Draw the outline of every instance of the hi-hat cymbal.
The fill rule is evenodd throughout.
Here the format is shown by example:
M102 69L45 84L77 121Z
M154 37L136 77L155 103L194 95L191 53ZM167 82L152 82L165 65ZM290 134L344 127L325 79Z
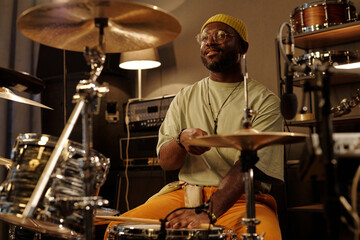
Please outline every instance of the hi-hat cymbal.
M40 92L44 89L45 85L42 80L36 77L24 72L21 72L9 69L3 68L0 67L0 87L3 87L12 88L20 92L28 92L34 94L40 93Z
M1 98L18 102L23 103L30 105L31 105L48 109L53 110L53 109L35 101L27 99L23 97L18 96L8 89L4 87L0 87L0 98Z
M308 135L306 134L286 132L260 132L253 129L243 129L232 134L226 135L213 135L203 136L188 140L184 142L191 145L199 146L212 147L227 147L234 148L240 150L252 150L254 151L270 145L295 143L304 141Z
M78 51L83 52L86 46L91 48L99 45L99 28L95 26L95 19L108 19L107 25L104 29L105 53L114 53L138 50L156 47L168 43L178 36L181 30L181 26L175 17L155 6L111 0L73 1L65 0L67 1L49 3L33 7L23 12L19 17L17 21L18 28L22 34L36 42L52 47L73 51Z

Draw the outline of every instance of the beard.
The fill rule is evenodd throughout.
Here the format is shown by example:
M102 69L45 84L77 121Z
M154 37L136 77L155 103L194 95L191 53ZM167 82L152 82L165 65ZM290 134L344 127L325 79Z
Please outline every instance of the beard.
M202 62L207 69L213 72L215 72L219 73L232 71L239 63L238 62L238 53L234 51L232 52L224 53L219 59L218 61L208 60L207 59L207 58L202 55L201 54L201 58Z

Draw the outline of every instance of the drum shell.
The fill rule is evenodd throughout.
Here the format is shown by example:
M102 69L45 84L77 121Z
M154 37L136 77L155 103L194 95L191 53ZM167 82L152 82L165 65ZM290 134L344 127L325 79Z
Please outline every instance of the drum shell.
M22 219L21 216L44 169L58 140L56 137L45 135L30 133L19 135L12 152L12 158L14 163L8 174L7 179L0 185L0 219L36 231L58 235L64 237L78 235L78 233L72 230L82 231L83 227L82 213L78 210L68 209L64 211L54 204L54 199L68 197L78 197L83 198L86 196L81 164L84 158L84 152L81 144L72 141L68 141L62 152L60 157L43 194L32 219ZM94 193L98 192L98 188L105 182L107 174L109 170L109 161L106 157L94 150L90 151L92 177L95 176ZM65 219L70 219L67 223Z
M351 2L347 3L341 2L334 0L327 1L320 1L308 3L301 5L294 10L290 16L290 21L294 32L297 33L310 32L340 24L342 24L358 20L358 15L357 15L355 6Z

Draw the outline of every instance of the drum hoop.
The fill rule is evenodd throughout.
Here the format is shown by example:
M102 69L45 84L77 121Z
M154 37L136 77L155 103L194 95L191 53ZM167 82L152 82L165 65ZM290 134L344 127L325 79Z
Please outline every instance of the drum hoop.
M138 231L145 232L146 232L150 230L155 233L157 234L160 230L160 225L152 224L134 224L136 223L130 224L125 223L123 224L118 224L116 228L120 231L118 232L130 233L130 235L132 231L136 232L136 235ZM209 229L203 229L195 228L193 229L182 228L178 229L166 229L168 233L178 233L185 232L189 233L202 231L201 232L209 231L207 230ZM224 231L225 228L221 226L213 226L210 230L210 234L214 235L214 233L216 233L220 231Z
M321 6L333 4L336 5L344 5L344 3L343 2L339 2L336 0L327 0L326 2L324 1L317 1L315 2L305 3L301 6L305 6L304 10L305 9L308 8Z
M322 1L316 1L308 3L305 3L298 6L293 10L291 14L291 18L293 18L298 12L303 11L308 8L321 6L322 5L336 4L339 5L344 5L346 4L342 2L338 2L337 0L327 0L326 2ZM349 1L348 3L345 3L350 5L350 7L354 7L354 5L353 3Z
M58 140L58 138L47 134L29 133L24 133L26 134L21 134L17 137L15 146L23 145L28 144L40 146L38 143L41 139L41 137L45 137L49 139L43 144L42 145L48 147L55 147L56 144ZM71 148L75 150L75 153L80 155L84 155L84 152L82 144L72 140L68 140L66 146L67 147L73 147ZM105 156L96 150L91 148L90 152L92 156L97 156L100 158L106 158Z

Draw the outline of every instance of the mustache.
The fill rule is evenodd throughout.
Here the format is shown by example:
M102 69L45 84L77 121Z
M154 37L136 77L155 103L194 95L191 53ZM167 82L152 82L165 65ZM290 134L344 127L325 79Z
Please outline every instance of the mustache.
M218 51L219 52L223 51L222 48L216 47L207 47L205 50L205 52L206 54L210 52L211 51Z

